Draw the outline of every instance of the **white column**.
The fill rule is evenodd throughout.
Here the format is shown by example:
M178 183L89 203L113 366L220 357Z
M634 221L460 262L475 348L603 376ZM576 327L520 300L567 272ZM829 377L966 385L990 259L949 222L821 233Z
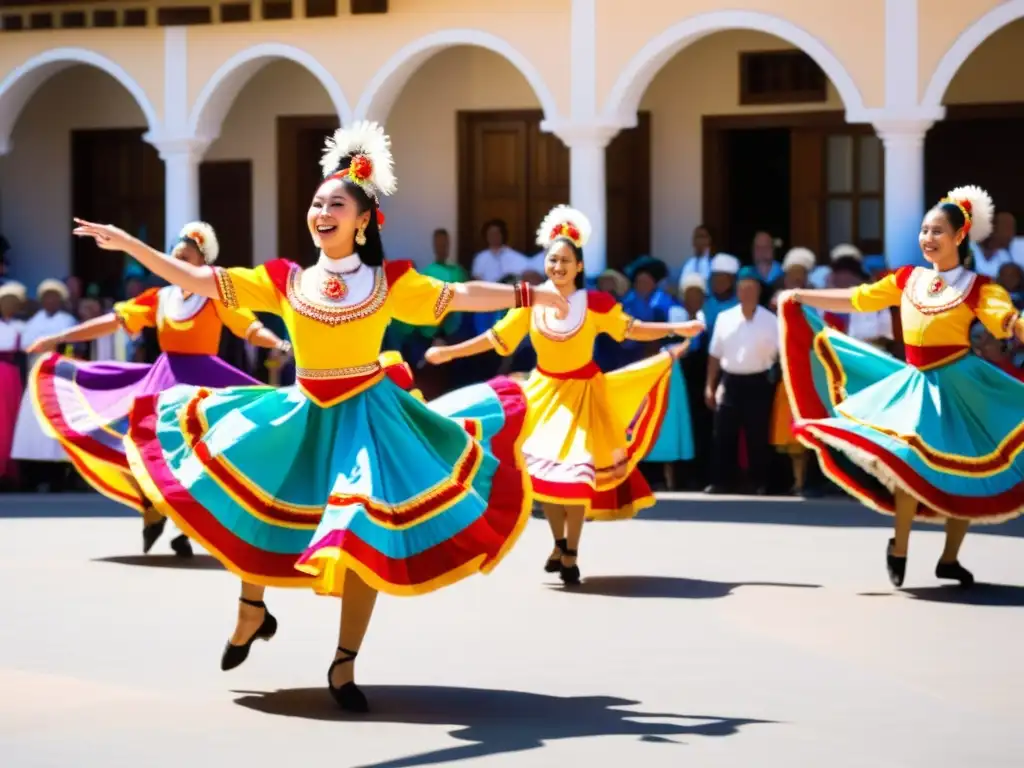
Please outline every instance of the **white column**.
M570 151L570 205L579 210L591 221L592 233L584 251L585 272L589 276L596 276L605 269L607 262L606 244L607 240L607 199L605 151L609 142L621 130L617 126L564 124L553 131L566 145Z
M924 197L924 142L926 133L932 124L931 120L908 120L904 121L881 121L873 124L884 145L885 153L884 172L885 176L884 203L885 255L889 268L923 263L917 242L917 237L926 205Z
M199 219L199 181L198 172L199 164L208 145L205 141L188 138L172 140L151 140L165 163L165 239L170 243L179 229L187 223Z

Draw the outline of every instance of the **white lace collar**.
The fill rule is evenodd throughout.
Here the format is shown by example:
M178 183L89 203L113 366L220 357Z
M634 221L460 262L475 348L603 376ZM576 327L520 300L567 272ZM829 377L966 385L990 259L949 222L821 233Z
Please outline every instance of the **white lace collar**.
M376 270L364 264L357 253L338 259L331 259L321 252L316 266L303 272L299 281L299 292L303 299L314 304L334 308L346 307L366 301L374 290ZM328 298L321 293L321 286L325 278L330 276L336 276L341 279L345 287L345 295L337 299Z
M534 317L538 327L542 332L547 331L553 334L562 336L572 334L581 327L585 319L588 304L587 299L587 291L583 289L578 289L567 298L569 310L565 318L557 319L554 308L539 306L534 307ZM544 285L550 287L552 282L548 281Z
M208 298L196 294L192 294L185 298L184 293L179 286L167 286L160 290L157 309L158 317L164 317L175 322L182 322L192 319L206 305Z

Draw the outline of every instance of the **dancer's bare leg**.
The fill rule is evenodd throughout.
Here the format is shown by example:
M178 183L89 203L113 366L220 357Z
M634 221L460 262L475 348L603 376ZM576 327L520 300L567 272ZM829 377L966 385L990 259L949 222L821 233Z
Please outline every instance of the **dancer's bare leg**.
M957 562L960 549L970 525L970 521L961 519L947 518L945 525L945 530L946 536L944 549L940 559L940 563L953 563Z
M363 642L375 605L378 592L365 583L353 570L348 569L344 576L338 644L339 648L343 648L350 652L358 652ZM330 684L336 689L350 682L354 682L355 661L347 663L335 665L331 671ZM340 650L336 650L335 659L346 658L346 654Z
M917 499L897 489L895 496L894 544L892 554L897 557L907 557L909 539L913 521L917 511L918 505Z
M586 511L586 507L579 505L569 506L565 508L566 522L566 528L567 550L574 552L578 551ZM577 558L575 554L573 555L562 555L562 562L563 566L570 567L576 564Z
M542 506L545 517L549 524L553 537L556 542L566 538L566 510L565 506L548 503L543 503ZM558 560L561 556L561 550L556 543L549 558L551 560Z
M808 450L800 450L802 451L790 454L792 469L794 477L794 489L797 493L801 493L805 489L809 454Z
M236 627L229 641L234 645L244 645L256 632L262 624L266 613L266 609L248 604L240 600L238 604L238 614ZM258 603L262 602L266 588L263 586L241 582L241 599Z

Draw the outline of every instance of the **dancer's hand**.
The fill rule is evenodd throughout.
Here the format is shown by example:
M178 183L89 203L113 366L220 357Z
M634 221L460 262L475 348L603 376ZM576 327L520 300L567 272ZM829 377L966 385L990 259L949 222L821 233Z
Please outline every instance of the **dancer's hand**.
M563 319L567 317L569 308L568 302L555 287L551 286L541 285L531 289L534 304L555 308L557 319Z
M448 362L452 359L448 348L444 346L431 346L426 351L424 357L427 362L433 365L439 365Z
M798 290L783 290L777 294L775 298L777 306L781 307L785 302L790 301L797 303L801 303L801 298Z
M73 230L73 235L80 237L92 237L99 248L106 250L119 251L126 251L135 238L119 228L108 224L98 224L75 218L74 220L77 225Z
M56 350L60 343L60 338L53 336L39 338L30 344L25 352L30 355L45 352L51 352Z
M714 411L717 407L717 400L715 390L710 387L706 387L704 393L705 403L708 409Z
M690 342L686 341L678 344L671 345L665 348L667 352L671 355L674 360L677 360L686 353L690 346Z
M685 338L692 338L698 335L706 329L705 323L699 319L685 322L674 324L674 331L675 335Z
M612 454L613 462L612 472L616 479L623 479L627 476L628 462L628 456L625 450L620 448L613 450Z

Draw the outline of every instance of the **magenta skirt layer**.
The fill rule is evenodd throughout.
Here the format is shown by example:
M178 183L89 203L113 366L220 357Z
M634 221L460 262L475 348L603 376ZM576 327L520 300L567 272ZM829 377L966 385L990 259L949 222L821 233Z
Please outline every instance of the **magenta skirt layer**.
M164 353L152 364L81 361L55 354L42 359L32 371L29 386L40 418L62 444L79 473L100 493L141 511L146 503L131 477L123 443L128 427L131 410L137 397L157 394L180 384L216 388L262 384L214 356Z
M14 433L23 391L18 367L11 363L0 361L0 478L13 478L16 474L15 470L16 464L11 458L11 452Z

